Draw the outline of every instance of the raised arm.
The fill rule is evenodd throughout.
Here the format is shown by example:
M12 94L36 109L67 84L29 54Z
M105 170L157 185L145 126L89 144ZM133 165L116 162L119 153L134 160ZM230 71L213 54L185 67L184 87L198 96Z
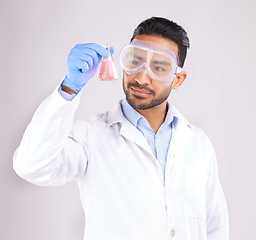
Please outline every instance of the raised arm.
M82 129L77 129L77 125L73 124L74 115L79 104L80 94L78 94L87 81L92 78L95 74L102 56L106 56L110 53L102 47L93 43L76 45L70 52L67 63L68 73L61 85L61 87L57 89L39 106L25 132L19 147L15 152L13 160L13 165L14 169L18 175L30 182L39 185L60 185L80 176L85 171L87 162L87 157L89 150L89 143L85 140L89 138L89 131L84 124ZM61 90L69 94L76 94L72 101L67 101L60 93Z

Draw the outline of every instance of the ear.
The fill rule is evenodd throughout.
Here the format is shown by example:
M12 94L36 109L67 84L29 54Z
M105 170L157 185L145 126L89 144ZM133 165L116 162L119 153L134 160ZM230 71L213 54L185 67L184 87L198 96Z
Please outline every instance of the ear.
M187 73L184 71L181 72L176 74L172 88L173 89L178 89L183 83L187 76Z

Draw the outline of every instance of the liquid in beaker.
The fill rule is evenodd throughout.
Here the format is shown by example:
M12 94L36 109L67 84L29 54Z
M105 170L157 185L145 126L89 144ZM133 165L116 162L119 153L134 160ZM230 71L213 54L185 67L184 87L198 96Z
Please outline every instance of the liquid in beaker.
M106 81L117 80L118 76L116 67L114 62L113 57L110 51L111 45L108 44L104 44L103 47L109 51L109 56L107 57L103 57L103 58L100 63L98 74L98 78L103 81Z

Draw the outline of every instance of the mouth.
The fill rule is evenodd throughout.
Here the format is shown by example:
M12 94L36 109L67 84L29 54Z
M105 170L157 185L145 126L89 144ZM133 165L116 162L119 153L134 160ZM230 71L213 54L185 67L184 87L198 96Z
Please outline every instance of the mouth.
M137 87L131 86L131 90L132 94L140 97L145 97L150 95L151 93L151 92L145 89L142 89Z

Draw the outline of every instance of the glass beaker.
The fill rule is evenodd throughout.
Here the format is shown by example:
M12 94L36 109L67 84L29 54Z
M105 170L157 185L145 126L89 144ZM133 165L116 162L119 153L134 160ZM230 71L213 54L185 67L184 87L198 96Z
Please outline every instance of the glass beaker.
M106 81L117 80L118 76L116 67L114 62L113 57L110 50L111 46L112 45L106 44L101 45L107 50L109 51L109 56L107 57L103 57L103 58L100 63L98 74L98 78L103 81Z

